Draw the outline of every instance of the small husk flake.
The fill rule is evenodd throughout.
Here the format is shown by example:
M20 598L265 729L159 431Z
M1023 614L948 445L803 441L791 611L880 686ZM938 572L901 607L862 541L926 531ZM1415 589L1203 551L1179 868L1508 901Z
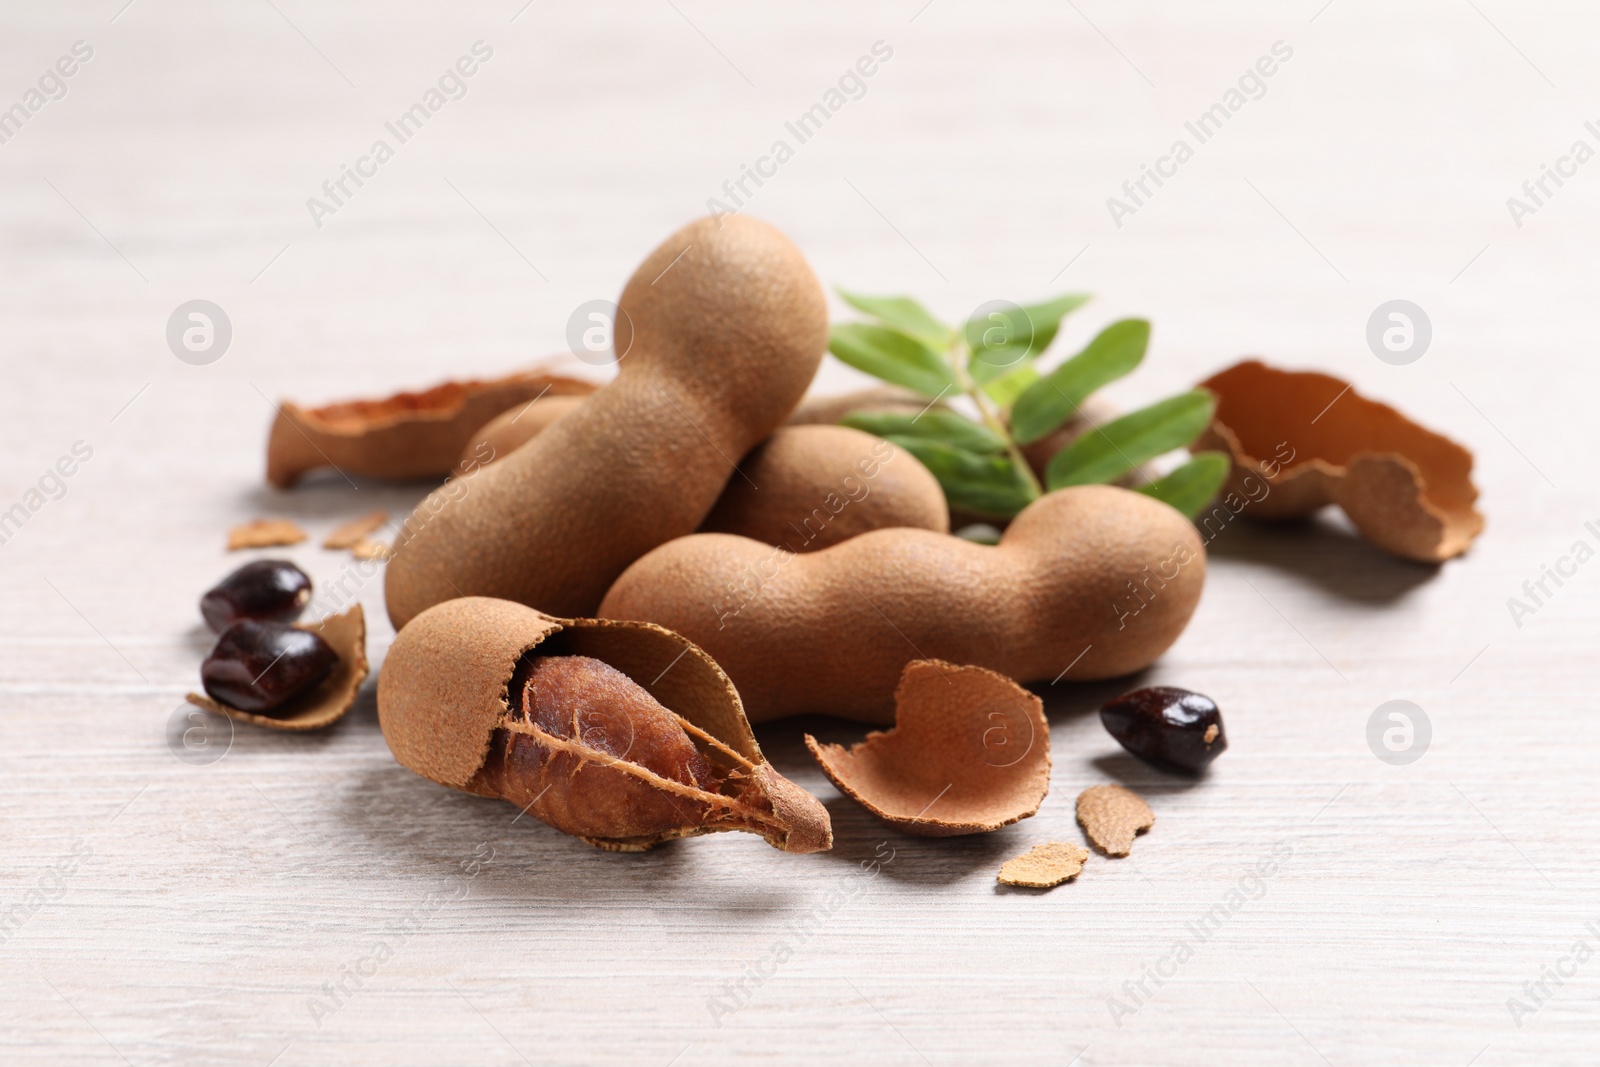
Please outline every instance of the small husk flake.
M389 517L387 512L379 510L341 524L328 534L322 543L323 547L331 550L350 549L367 540L368 536L386 523Z
M1143 799L1128 789L1115 784L1095 786L1084 790L1078 798L1076 808L1077 819L1094 847L1109 856L1120 857L1129 855L1135 837L1153 827L1155 815Z
M1058 842L1051 842L1036 846L1027 853L1003 863L996 880L1001 884L1030 888L1049 888L1075 878L1080 872L1089 855L1087 850L1077 845Z
M234 526L229 530L227 547L230 552L244 549L293 545L307 540L307 533L293 521L285 519L257 519Z

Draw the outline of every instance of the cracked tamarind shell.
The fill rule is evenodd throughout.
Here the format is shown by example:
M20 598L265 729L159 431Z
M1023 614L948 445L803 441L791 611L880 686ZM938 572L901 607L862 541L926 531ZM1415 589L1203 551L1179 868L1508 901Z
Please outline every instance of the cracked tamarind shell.
M288 400L280 403L269 433L266 461L266 480L274 486L287 489L313 470L331 467L348 474L390 479L439 478L449 474L472 433L492 416L541 395L586 395L597 388L593 383L536 369L490 380L448 381L419 392L401 392L384 398L351 400L308 409Z
M783 550L727 534L699 534L669 542L640 559L617 580L600 608L602 617L656 622L686 636L712 655L738 688L752 722L762 722L797 713L822 713L874 723L893 722L894 695L903 667L913 659L931 658L984 667L1024 683L1115 678L1148 666L1180 636L1197 604L1204 584L1205 553L1195 527L1178 511L1141 493L1108 486L1078 486L1049 493L1021 512L994 547L924 530L892 529L869 532L821 551L784 557Z
M907 832L925 836L954 836L992 831L1034 815L1050 788L1049 728L1039 698L993 670L922 659L906 665L895 694L896 716L894 729L873 732L852 747L820 743L808 733L804 742L831 781L842 791L877 816Z
M1484 527L1484 516L1473 507L1479 493L1471 478L1473 456L1468 449L1409 420L1396 409L1357 394L1346 381L1323 373L1282 371L1255 359L1225 369L1200 384L1218 400L1212 423L1193 448L1224 450L1233 460L1227 491L1249 501L1244 514L1264 520L1298 519L1336 502L1364 537L1392 554L1416 561L1438 563L1464 553ZM1250 489L1251 479L1264 479L1271 491L1259 498ZM1294 450L1285 458L1280 448Z
M827 305L820 285L799 250L776 229L746 216L698 219L663 241L635 271L620 297L618 317L632 328L615 380L510 455L430 495L413 512L396 541L384 580L388 612L397 630L433 604L462 596L492 596L517 601L561 617L590 616L621 570L654 547L695 530L711 510L740 457L780 425L804 393L826 349Z
M763 758L732 684L709 656L683 638L654 625L591 619L556 619L515 602L468 596L426 609L397 635L380 673L377 698L380 727L397 761L423 777L458 790L509 800L557 828L607 850L641 851L667 840L729 830L754 832L782 851L806 853L830 849L833 835L826 811L814 797L776 772ZM526 655L536 648L540 657L589 657L618 671L676 718L719 779L719 792L699 788L659 775L577 738L555 737L528 720L508 690ZM510 781L504 767L491 764L510 744L531 747L542 778ZM679 819L660 824L663 802ZM641 821L656 821L641 833Z

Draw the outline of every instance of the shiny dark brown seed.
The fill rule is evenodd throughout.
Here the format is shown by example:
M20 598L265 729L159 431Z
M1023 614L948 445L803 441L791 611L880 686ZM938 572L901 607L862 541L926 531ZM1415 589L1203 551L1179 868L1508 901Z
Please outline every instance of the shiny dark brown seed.
M310 599L312 587L310 578L293 563L285 560L259 560L241 566L203 595L200 602L201 613L212 630L219 633L238 620L244 618L287 623L296 619Z
M339 660L336 651L318 634L279 623L242 619L225 629L200 669L203 687L212 698L231 707L250 712L268 712L316 686L331 672Z
M1102 722L1110 734L1132 754L1158 767L1190 773L1199 773L1228 746L1219 708L1212 699L1202 694L1175 687L1150 687L1131 692L1108 703L1100 711Z

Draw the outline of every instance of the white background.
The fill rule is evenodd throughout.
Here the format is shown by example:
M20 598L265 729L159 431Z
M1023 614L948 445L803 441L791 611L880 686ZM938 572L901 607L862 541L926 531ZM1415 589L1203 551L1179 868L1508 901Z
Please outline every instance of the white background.
M1600 118L1594 12L1583 4L1465 0L1154 3L614 4L313 4L304 1L5 3L0 38L0 107L10 106L80 39L95 55L0 153L0 511L81 440L94 456L0 553L0 911L19 904L74 847L93 852L0 948L0 1059L16 1063L1014 1063L1571 1063L1594 1059L1600 959L1587 960L1519 1028L1506 1005L1581 940L1600 952L1595 797L1596 563L1516 627L1505 603L1597 521L1592 241L1600 222L1600 163L1591 163L1518 228L1505 202ZM571 309L616 292L642 255L693 216L880 39L894 56L749 204L796 239L826 284L916 295L953 320L985 300L1093 290L1057 345L1068 352L1116 316L1147 315L1156 326L1146 367L1108 392L1126 406L1176 391L1246 354L1335 373L1474 447L1488 530L1467 557L1434 570L1393 560L1355 540L1337 517L1287 532L1240 524L1213 546L1210 582L1189 632L1144 679L1210 692L1225 709L1232 747L1204 782L1186 790L1120 756L1092 710L1124 684L1051 689L1054 786L1039 816L990 837L920 841L892 832L834 793L803 754L796 722L761 729L774 762L828 801L838 838L831 855L787 857L742 834L693 840L637 858L595 852L497 804L436 788L392 762L369 696L325 735L295 738L241 726L225 759L193 767L169 752L166 727L208 644L193 604L237 560L221 551L227 526L263 514L296 517L317 536L377 506L402 516L423 489L327 481L279 495L260 480L270 397L315 402L510 370L562 349ZM1125 862L1093 858L1077 883L1042 894L997 891L998 863L1043 840L1080 840L1070 803L1081 788L1114 779L1143 788L1160 820ZM305 203L480 38L495 54L454 101L319 230ZM1294 55L1147 205L1116 228L1104 203L1280 40ZM1264 889L1120 1027L1107 1006L1278 842L1294 850ZM715 1022L707 1004L836 887L849 898L736 1012ZM1413 366L1386 366L1366 349L1367 315L1394 297L1418 302L1433 320L1433 348ZM165 346L167 315L194 297L226 308L235 340L215 365L185 366ZM1367 717L1388 699L1415 700L1432 719L1433 745L1417 763L1392 768L1367 748ZM394 953L335 1013L315 1019L309 1000L383 941ZM348 557L305 545L287 552L324 584L337 579ZM391 639L375 580L364 588L376 661ZM483 842L494 858L475 878L448 883ZM895 858L873 879L859 872L883 841ZM465 896L427 912L428 895L455 883ZM818 719L805 725L840 740L860 732ZM830 360L825 392L858 379ZM428 917L409 938L394 932L419 905Z

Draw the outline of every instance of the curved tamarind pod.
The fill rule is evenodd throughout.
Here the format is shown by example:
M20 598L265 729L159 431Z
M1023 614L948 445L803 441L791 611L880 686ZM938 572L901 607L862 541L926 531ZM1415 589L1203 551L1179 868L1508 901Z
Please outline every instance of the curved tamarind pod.
M495 416L471 435L471 439L462 452L456 470L464 474L479 466L484 466L511 453L546 429L559 418L581 405L583 397L564 395L547 395L508 409Z
M1198 603L1205 572L1204 548L1192 524L1176 510L1145 495L1110 486L1080 486L1049 493L1020 513L994 547L920 530L892 529L867 533L820 552L795 555L733 535L701 534L672 541L643 557L619 577L601 606L601 617L655 622L679 632L711 654L737 686L752 722L805 712L819 712L876 723L893 722L895 687L905 664L916 659L936 659L988 668L1022 682L1099 679L1128 674L1150 664L1178 638Z
M621 356L617 378L524 446L471 476L447 485L420 504L403 528L387 568L384 592L391 619L397 630L426 608L454 597L481 595L510 599L562 616L590 616L614 578L639 556L670 539L694 531L715 503L739 458L785 420L813 377L826 345L827 313L823 291L797 248L774 228L742 215L692 222L657 247L633 275L620 298L615 344Z
M911 527L943 533L949 532L949 516L944 494L935 476L910 452L876 436L843 426L798 425L781 427L746 456L739 467L744 477L734 476L700 528L701 532L731 533L801 552L820 550L872 530L896 527Z
M508 800L556 828L604 849L638 852L666 840L728 830L753 831L784 852L808 853L832 847L829 814L815 798L776 772L762 757L733 686L709 656L678 635L654 625L589 619L559 620L510 601L472 597L448 601L425 611L396 636L380 674L377 697L380 726L396 760L423 777L468 792Z

